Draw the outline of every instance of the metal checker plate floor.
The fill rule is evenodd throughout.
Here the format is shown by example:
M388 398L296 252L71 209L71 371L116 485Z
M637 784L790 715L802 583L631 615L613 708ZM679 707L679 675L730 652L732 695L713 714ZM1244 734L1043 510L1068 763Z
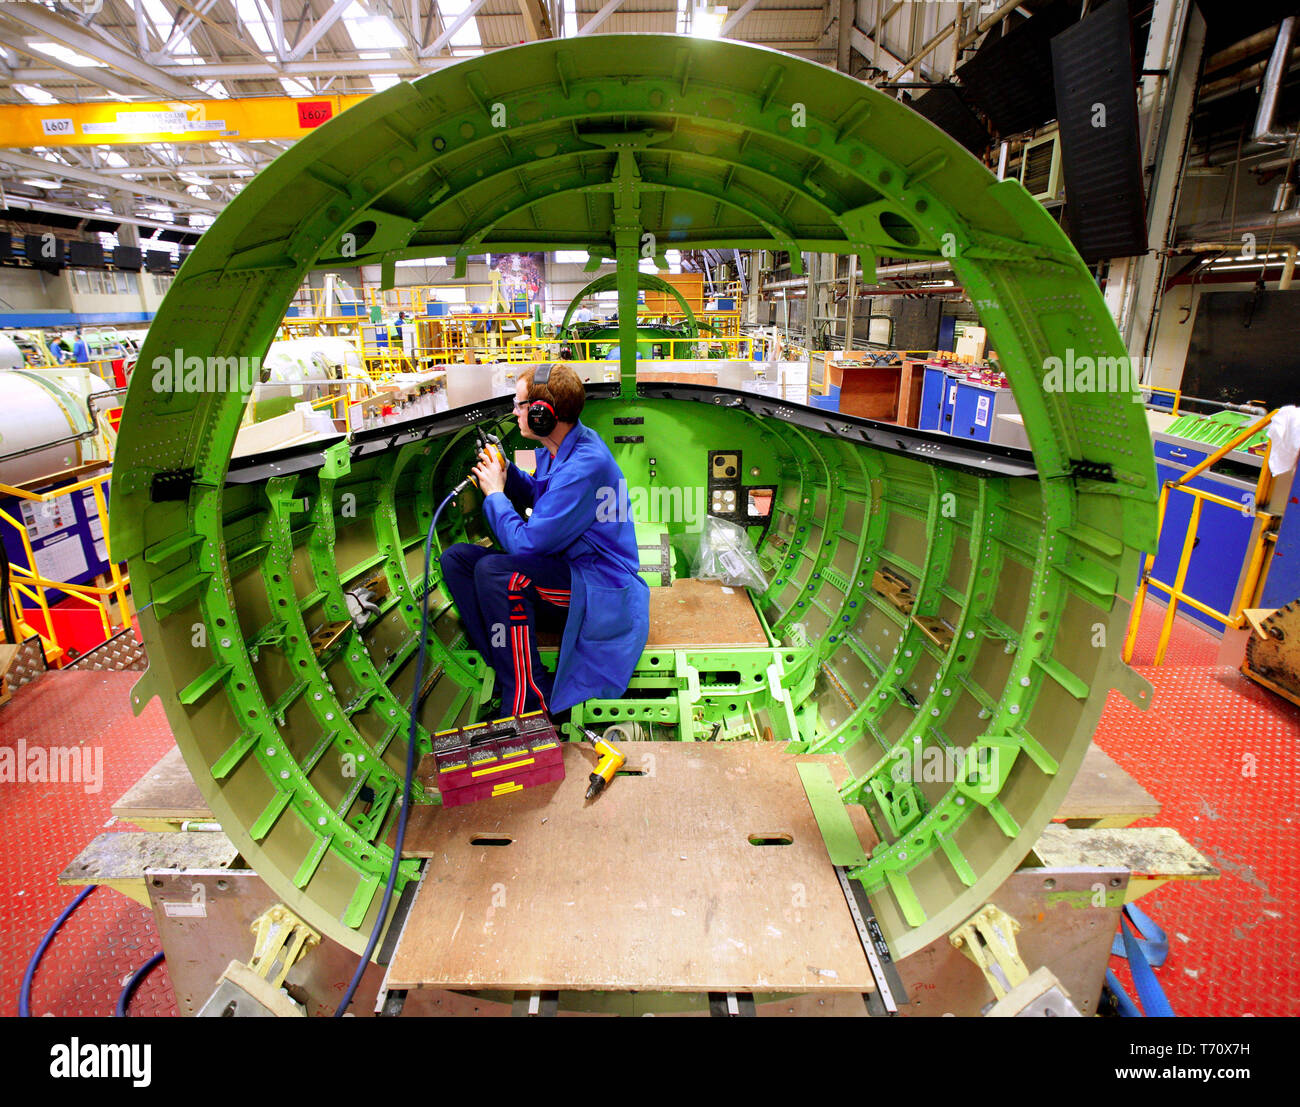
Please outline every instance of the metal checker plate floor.
M1300 710L1216 662L1218 639L1178 618L1166 663L1159 669L1148 667L1163 610L1149 603L1133 660L1157 689L1153 708L1142 713L1112 692L1096 741L1163 803L1161 814L1145 823L1175 827L1223 871L1220 881L1168 884L1140 903L1170 935L1170 958L1157 973L1178 1015L1300 1015L1300 978L1289 952L1300 940L1300 856L1295 823L1300 814L1300 787L1295 758L1300 745ZM16 1014L19 984L28 959L46 929L75 893L54 883L59 871L111 822L109 805L170 747L172 740L163 712L155 701L138 720L129 713L128 694L136 673L52 672L20 690L0 714L0 747L100 745L104 752L102 789L88 793L82 784L5 783L0 789L0 1011ZM100 889L68 920L43 961L32 992L35 1014L103 1016L110 1014L125 977L158 949L151 913L113 890ZM135 1016L177 1014L164 964L138 989L130 1011ZM1133 995L1126 962L1114 957L1112 966Z

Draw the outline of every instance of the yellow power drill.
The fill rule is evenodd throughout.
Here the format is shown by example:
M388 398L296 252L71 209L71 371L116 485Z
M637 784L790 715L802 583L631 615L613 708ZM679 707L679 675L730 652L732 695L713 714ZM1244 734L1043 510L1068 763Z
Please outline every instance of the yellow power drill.
M508 464L499 438L492 434L477 430L476 434L480 457L486 452L492 460L503 466Z
M599 756L599 761L589 777L589 784L585 796L586 800L591 800L597 797L612 780L616 773L626 762L626 757L620 750L605 738L584 727L583 731Z
M501 444L500 437L476 429L476 437L478 448L476 463L485 452L494 460L498 461L502 465L508 467L508 462ZM478 480L472 473L453 488L452 496L456 496L472 485L478 488Z

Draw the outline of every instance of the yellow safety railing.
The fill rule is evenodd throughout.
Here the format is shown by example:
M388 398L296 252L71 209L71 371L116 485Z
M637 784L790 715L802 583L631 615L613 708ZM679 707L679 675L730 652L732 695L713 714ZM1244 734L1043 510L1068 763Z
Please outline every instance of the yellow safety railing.
M370 322L371 308L378 307L385 321L396 317L399 312L405 312L408 318L447 318L447 316L427 316L427 305L432 302L446 304L450 312L468 314L479 308L478 314L492 314L522 317L531 313L533 301L524 296L512 294L499 280L486 283L465 283L446 285L404 285L385 290L365 285L360 289L300 287L291 303L299 312L287 322L319 320ZM357 305L346 315L342 309L344 304ZM519 302L527 300L522 311L516 311ZM332 297L333 309L328 309L326 301Z
M754 343L751 337L717 337L709 335L701 335L695 338L638 337L636 344L640 347L648 344L654 348L657 360L668 362L677 359L702 359L718 353L729 359L752 360ZM574 360L598 361L597 349L618 346L618 338L606 337L601 339L569 339L562 344L574 352ZM520 344L520 350L526 352L526 356L515 356L511 360L530 361L546 360L547 344L538 343L530 351L524 344Z
M533 301L522 295L513 295L498 279L487 283L462 283L450 285L406 285L384 290L371 287L363 288L363 298L368 307L377 305L387 314L395 315L400 311L419 316L426 315L426 305L431 302L440 302L464 309L479 306L487 313L529 314ZM515 312L517 302L526 301L523 312Z
M0 508L0 520L14 527L19 535L27 562L27 566L11 565L10 592L19 617L19 624L28 634L37 633L47 645L47 657L53 651L55 663L59 663L67 651L59 642L46 591L55 589L98 609L105 639L130 624L129 576L112 556L108 510L103 488L112 477L108 471L45 493L35 493L0 482L0 495L37 503L49 502L91 488L105 546L106 559L112 584L104 587L74 584L47 578L38 572L36 558L25 523ZM18 597L29 598L43 614L45 634L22 620L23 606ZM119 620L114 622L108 597L116 598ZM10 603L10 597L0 597L1 602Z
M1245 625L1244 609L1253 605L1259 586L1268 545L1276 536L1273 530L1281 516L1260 509L1258 505L1266 501L1272 482L1268 459L1271 442L1266 448L1254 494L1253 506L1231 501L1207 491L1189 487L1187 483L1218 462L1230 452L1268 426L1276 411L1272 411L1248 427L1177 479L1163 483L1159 500L1156 551L1147 554L1133 605L1122 654L1125 663L1132 658L1148 588L1153 586L1169 597L1152 664L1163 664L1178 604L1182 603L1224 624L1225 628L1238 628ZM1196 544L1202 505L1209 502L1248 514L1261 523L1256 535L1240 592L1241 600L1230 614L1219 612L1187 595L1184 590L1192 552ZM1171 491L1185 493L1193 497L1191 513L1173 584L1156 580L1152 575Z

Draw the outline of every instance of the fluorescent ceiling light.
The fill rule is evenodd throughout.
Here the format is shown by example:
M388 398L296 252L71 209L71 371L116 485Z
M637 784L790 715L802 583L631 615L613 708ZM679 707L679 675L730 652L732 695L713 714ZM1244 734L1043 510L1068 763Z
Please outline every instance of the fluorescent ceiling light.
M371 51L401 48L405 41L391 20L385 16L370 16L354 2L343 15L343 22L355 46L359 49Z
M391 87L401 82L398 76L390 74L383 75L373 75L370 79L374 91L379 92Z
M57 99L43 89L29 84L15 83L12 88L31 103L42 105L51 105L57 103Z
M1267 253L1253 257L1249 257L1245 255L1240 255L1235 257L1218 259L1212 264L1212 268L1234 262L1261 262L1267 260L1277 259L1285 256L1280 253Z
M24 178L21 183L43 189L55 189L62 187L61 182L40 178Z
M101 68L108 67L106 63L86 56L58 43L50 42L30 42L30 47L52 58L73 66Z
M694 9L691 32L693 36L708 38L718 38L727 16L728 9L724 6L715 7L700 5Z
M1276 267L1281 261L1256 261L1246 264L1213 264L1210 269L1216 272L1257 270L1263 268Z

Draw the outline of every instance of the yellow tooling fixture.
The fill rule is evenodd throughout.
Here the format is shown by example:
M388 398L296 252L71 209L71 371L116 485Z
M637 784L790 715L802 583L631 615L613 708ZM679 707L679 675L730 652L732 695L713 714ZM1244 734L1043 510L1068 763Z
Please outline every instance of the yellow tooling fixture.
M117 101L81 104L29 105L0 105L0 146L8 147L120 145L216 141L233 142L274 139L298 139L367 97L363 95L325 95L308 98L270 97L121 103Z
M1015 937L1020 928L1019 923L993 904L988 904L949 936L951 944L962 952L979 967L988 981L996 998L1000 1000L1029 976L1028 971L1018 952Z
M293 965L320 942L320 935L284 906L277 903L253 921L250 928L256 936L254 952L248 966L253 972L267 980L275 988L280 988Z

